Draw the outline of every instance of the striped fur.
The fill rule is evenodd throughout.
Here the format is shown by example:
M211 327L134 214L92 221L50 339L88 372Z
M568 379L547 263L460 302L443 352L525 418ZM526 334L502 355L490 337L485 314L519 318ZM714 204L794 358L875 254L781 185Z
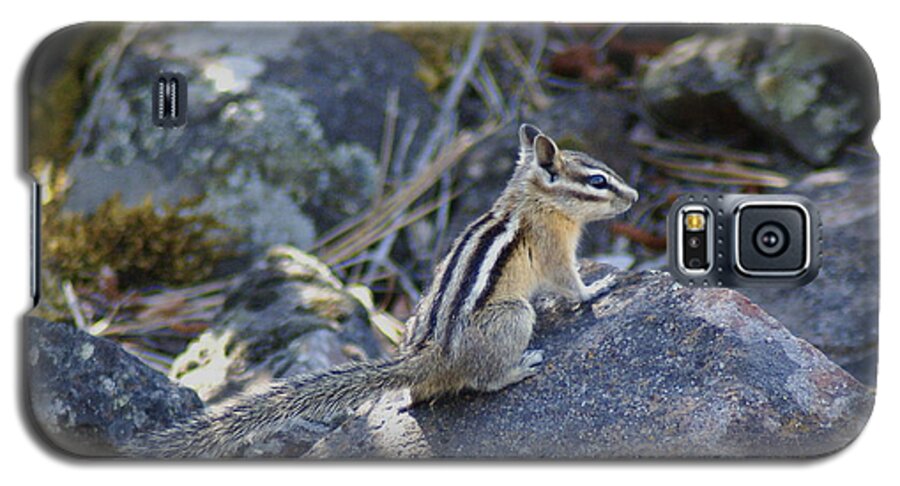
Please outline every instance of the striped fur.
M132 457L175 458L202 458L229 457L246 445L265 438L278 430L292 423L302 421L321 428L344 416L380 390L409 387L423 379L418 372L428 368L420 363L425 357L412 358L403 354L396 358L372 362L353 362L317 373L302 375L274 383L267 389L257 394L248 396L234 404L198 415L176 426L137 437L124 447L123 452Z
M495 283L503 266L501 260L507 260L518 239L518 219L507 212L495 212L491 211L474 222L458 237L434 278L435 285L431 290L431 297L423 300L429 304L417 310L417 315L428 315L408 345L419 346L428 341L440 342L442 349L448 349L453 339L455 326L441 326L442 323L458 322L461 317L471 314L478 302L483 303L484 298L491 290L491 282Z
M535 161L534 138L544 135L536 128L528 126L531 134L520 133L522 137L517 168L512 181L490 211L470 225L457 239L440 265L429 293L416 313L427 318L415 320L406 345L420 348L431 341L439 343L442 351L446 352L452 348L456 331L468 317L487 304L515 250L522 242L533 238L521 222L538 210L543 210L559 218L576 220L580 223L596 219L603 219L624 211L637 197L637 193L606 165L579 152L559 151L557 160L547 161L543 166ZM587 180L595 174L603 174L610 182L608 190L602 191L588 187ZM587 211L580 211L572 206L575 200L585 203L591 208ZM608 211L598 216L593 214L598 209ZM538 193L543 197L539 201L534 198ZM529 258L534 259L533 248Z

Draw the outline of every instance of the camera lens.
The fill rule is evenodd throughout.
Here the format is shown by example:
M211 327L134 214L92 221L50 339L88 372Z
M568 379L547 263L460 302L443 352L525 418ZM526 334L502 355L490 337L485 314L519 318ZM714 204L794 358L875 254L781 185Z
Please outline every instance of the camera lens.
M787 246L788 240L787 232L780 224L771 222L762 225L756 230L753 241L756 249L764 255L772 257L777 256L785 250Z
M687 268L694 269L699 269L703 267L703 264L700 258L692 258L688 261L688 265Z
M733 231L735 241L730 245L721 245L726 251L732 248L735 253L733 261L735 270L747 279L763 278L786 282L801 278L810 269L819 265L816 261L818 237L816 233L817 224L814 208L809 201L800 197L795 197L782 201L770 196L757 200L749 196L739 196L739 202L734 210ZM723 236L729 236L727 230ZM716 244L717 253L720 244Z
M702 242L701 237L699 236L692 236L688 238L687 242L689 247L695 249L700 247Z

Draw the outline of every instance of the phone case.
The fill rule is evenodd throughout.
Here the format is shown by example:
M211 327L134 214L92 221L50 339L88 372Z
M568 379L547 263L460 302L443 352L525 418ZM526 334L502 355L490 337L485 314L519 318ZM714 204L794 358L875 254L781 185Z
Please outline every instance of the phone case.
M878 340L878 157L869 138L880 114L874 69L863 50L847 37L827 28L784 25L644 25L320 23L88 23L62 29L39 45L25 72L27 171L35 179L34 309L23 319L25 395L35 430L54 448L80 457L257 458L583 458L814 457L842 449L861 432L874 405ZM805 286L733 288L677 282L666 270L666 214L681 194L800 195L815 204L822 232L820 273ZM581 234L577 265L572 258L582 219L590 222Z

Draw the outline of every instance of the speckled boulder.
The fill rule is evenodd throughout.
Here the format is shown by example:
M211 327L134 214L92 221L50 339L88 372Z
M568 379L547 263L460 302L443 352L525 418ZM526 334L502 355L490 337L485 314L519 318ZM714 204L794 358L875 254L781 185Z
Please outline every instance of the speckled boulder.
M376 339L370 319L370 312L350 288L346 287L315 257L288 246L271 248L266 258L242 275L238 284L229 294L213 326L198 336L174 362L170 371L170 377L196 390L207 404L216 404L257 383L325 369L353 360L369 360L383 357L383 350Z
M777 140L812 164L825 165L831 162L837 151L850 141L867 137L878 118L877 93L874 71L864 52L850 39L835 31L814 27L785 27L735 28L724 34L699 34L679 41L648 63L639 80L640 98L644 107L665 129L705 140L718 139L731 143L759 142L760 134L764 140Z
M88 109L75 128L77 150L67 170L71 185L66 194L66 210L89 212L117 192L126 206L138 204L151 194L157 204L174 203L183 197L203 196L199 211L213 214L258 248L281 243L308 249L318 234L366 208L377 185L375 154L380 150L386 100L391 90L398 90L399 127L416 126L417 137L411 148L414 154L428 130L434 109L427 92L414 75L419 54L400 38L369 24L295 24L150 23L125 25L119 39L108 48L95 67L100 78ZM186 126L163 131L151 123L150 85L160 70L182 73L188 82Z
M851 441L864 426L874 403L873 392L804 341L795 337L770 316L740 294L727 289L684 289L663 272L618 273L618 285L610 294L575 309L559 300L543 300L538 307L539 330L530 347L544 349L546 361L539 375L495 394L466 394L410 408L403 393L385 396L315 445L309 452L310 457L579 458L665 457L759 457L820 455L839 449ZM586 280L591 281L613 270L607 266L590 267Z
M25 324L25 339L26 381L30 408L35 424L50 442L63 450L80 455L115 455L115 449L139 432L168 426L203 408L203 403L192 390L175 385L163 375L149 368L112 341L92 336L68 324L47 322L36 318L27 318Z

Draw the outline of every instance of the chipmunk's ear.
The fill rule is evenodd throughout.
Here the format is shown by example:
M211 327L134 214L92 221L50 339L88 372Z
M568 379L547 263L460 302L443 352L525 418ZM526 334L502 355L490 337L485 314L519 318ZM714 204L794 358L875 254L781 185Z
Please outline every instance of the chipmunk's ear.
M554 141L543 134L539 134L534 139L533 145L534 157L535 162L544 170L549 173L551 177L551 181L558 175L558 162L557 158L558 148Z
M528 124L521 124L519 131L520 149L530 151L533 147L535 138L539 135L542 135L542 131L534 125Z

